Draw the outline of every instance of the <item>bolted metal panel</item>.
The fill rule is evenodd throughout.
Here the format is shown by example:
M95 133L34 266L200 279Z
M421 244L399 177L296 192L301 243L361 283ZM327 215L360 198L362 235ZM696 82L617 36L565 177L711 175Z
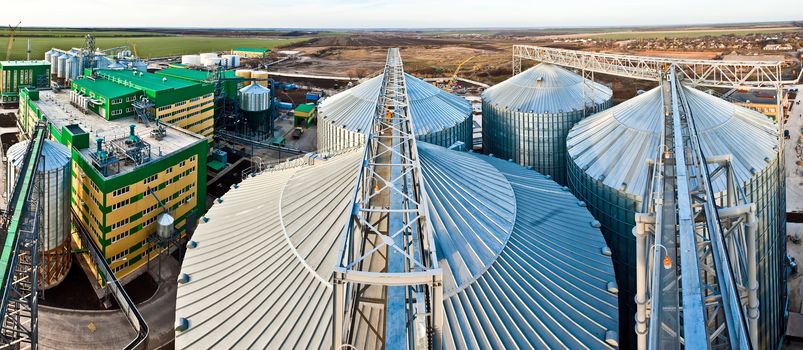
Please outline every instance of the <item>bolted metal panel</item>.
M587 109L599 111L611 107L613 103L611 90L605 86L591 81L560 67L547 64L539 64L483 92L483 128L482 132L484 152L506 160L511 159L519 164L532 167L537 171L551 176L562 185L566 185L566 137L572 127L587 115Z
M578 123L570 132L567 139L568 175L568 186L577 197L586 202L590 211L602 223L602 231L612 251L615 269L620 291L620 327L623 346L636 343L633 328L635 281L635 239L632 230L635 225L635 215L641 208L643 191L648 176L647 161L657 155L662 117L660 89L656 88L610 109L594 115ZM777 142L777 133L770 120L762 114L734 105L698 90L685 87L691 111L695 116L702 145L708 156L731 154L736 179L743 187L747 201L756 204L758 220L757 232L759 291L759 348L776 348L784 331L784 303L786 299L786 284L784 269L785 247L784 236L785 216L779 214L783 210L779 195L783 190L783 185L778 183L778 155L774 147ZM719 178L711 183L719 198L726 189L724 178ZM750 140L750 147L745 147L745 140Z

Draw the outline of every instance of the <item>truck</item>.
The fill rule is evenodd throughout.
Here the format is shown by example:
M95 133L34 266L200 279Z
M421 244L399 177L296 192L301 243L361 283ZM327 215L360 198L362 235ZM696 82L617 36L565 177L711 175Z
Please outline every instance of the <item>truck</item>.
M301 127L295 127L292 133L292 137L295 139L299 139L302 135L304 133L304 129Z

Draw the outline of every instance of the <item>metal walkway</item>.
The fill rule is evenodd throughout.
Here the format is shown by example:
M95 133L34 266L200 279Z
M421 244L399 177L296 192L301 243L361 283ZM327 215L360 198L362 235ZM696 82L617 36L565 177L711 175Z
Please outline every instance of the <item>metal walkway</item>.
M402 62L398 49L389 49L381 89L354 194L351 219L345 229L337 265L334 270L333 317L333 347L338 349L354 343L352 337L367 312L378 309L384 320L371 328L380 348L396 349L430 347L439 348L443 318L442 271L439 267L422 176L413 123L409 111L408 98Z

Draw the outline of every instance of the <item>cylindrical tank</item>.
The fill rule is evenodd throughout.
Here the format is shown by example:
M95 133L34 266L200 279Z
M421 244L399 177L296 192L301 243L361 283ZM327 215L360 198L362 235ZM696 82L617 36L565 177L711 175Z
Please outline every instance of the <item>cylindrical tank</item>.
M70 213L69 209L70 195L70 152L65 146L50 140L45 140L42 149L42 155L37 173L42 182L44 193L42 205L43 209L43 226L40 231L39 288L46 289L55 286L65 278L71 266L70 237ZM12 193L23 162L29 141L25 141L12 145L7 152L8 163L7 170L7 193Z
M63 80L66 76L66 63L67 59L71 56L67 55L62 55L58 57L57 70L57 77Z
M450 147L459 142L463 143L463 147L470 149L473 142L473 128L472 109L469 101L459 96L453 95L409 74L405 73L410 109L417 139L423 141L446 147ZM352 88L322 100L319 105L318 136L318 151L325 150L329 151L354 147L363 144L371 125L382 83L382 76L378 75Z
M573 126L591 112L593 106L598 111L608 108L612 105L612 91L608 87L591 81L561 67L548 64L540 64L486 90L482 95L482 132L484 152L506 160L511 159L517 163L526 166L531 166L537 171L550 176L558 183L566 186L566 136Z
M218 65L222 64L221 63L221 58L216 57L214 58L205 58L207 59L202 58L201 61L204 66L210 67Z
M50 71L52 76L57 76L58 70L58 61L59 57L63 56L64 54L60 52L54 52L51 56L51 62L50 60L51 67Z
M241 103L240 108L245 111L253 112L264 111L268 110L270 106L270 90L258 84L254 84L240 89L240 95Z
M53 49L51 49L45 52L45 62L46 60L49 64L51 61L51 57L56 51Z
M201 64L200 57L199 55L183 55L181 58L181 63L187 65L193 66L197 66Z
M267 71L253 71L251 77L255 79L268 79L269 75ZM268 87L268 82L269 81L266 80L262 81L257 81L256 83L264 87Z
M245 79L250 79L252 76L253 71L249 69L239 69L235 71L235 75L238 77L247 78ZM251 85L251 81L246 81L242 83L244 87L245 86Z
M158 216L157 221L157 233L160 238L165 239L169 239L173 237L174 231L174 219L171 215L167 213L163 213Z
M642 210L643 195L648 179L647 160L654 160L658 157L664 116L661 89L655 88L621 104L582 120L571 130L567 138L568 170L568 185L578 198L586 202L593 215L601 222L603 233L612 251L619 289L620 303L620 317L623 348L633 345L635 335L633 331L635 279L635 240L632 230L635 224L634 215ZM777 133L774 123L762 114L730 103L695 89L686 87L685 92L691 113L694 117L701 145L707 156L731 155L733 160L731 164L737 184L743 187L747 202L757 205L758 226L757 230L759 297L759 349L777 349L784 325L784 303L786 299L785 256L785 204L782 200L785 186L779 182L779 162L777 150ZM724 175L712 179L712 189L719 196L727 189Z
M202 53L198 56L203 60L204 59L217 58L219 57L217 53Z
M70 80L70 81L76 79L80 75L81 67L81 61L79 57L75 56L70 56L66 61L66 70L65 79Z
M240 66L240 57L237 55L223 55L222 58L226 63L226 67L231 68L235 68Z

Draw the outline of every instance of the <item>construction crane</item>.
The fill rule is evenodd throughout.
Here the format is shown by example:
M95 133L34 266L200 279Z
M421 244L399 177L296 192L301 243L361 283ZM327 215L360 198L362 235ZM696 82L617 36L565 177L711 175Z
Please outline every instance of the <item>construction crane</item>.
M478 56L471 56L458 64L453 74L449 80L447 82L445 90L449 92L453 91L456 84L456 80L459 72L463 66L464 65L473 59L477 57Z
M382 343L380 348L393 349L433 348L440 349L444 317L443 294L443 272L438 263L432 225L429 219L428 199L422 176L414 130L410 112L404 72L399 49L389 49L372 124L366 143L361 170L358 176L352 200L351 218L345 228L337 262L334 269L333 314L333 349L354 348L357 330L366 313L378 310L385 318L376 323L384 327L371 327L372 337Z
M684 93L684 85L722 88L775 90L778 97L778 135L782 135L784 120L781 98L784 86L793 83L782 79L781 62L759 61L752 62L674 59L588 52L516 44L513 49L513 74L521 72L521 60L532 60L580 70L584 77L593 77L593 72L658 82L661 86L664 115L659 151L649 165L649 182L645 185L642 207L635 218L636 254L636 329L638 349L662 349L669 348L706 349L718 348L749 349L758 348L758 331L756 206L746 200L743 190L735 180L730 155L706 155L701 145L695 120ZM717 177L724 177L728 187L724 194L714 193L711 184ZM778 158L783 160L783 139L779 136ZM783 182L783 171L779 171L779 181ZM772 215L786 215L780 212Z
M5 60L7 61L10 59L12 50L13 48L15 35L17 30L21 24L21 20L17 25L12 27L13 26L9 25L8 42L7 44Z

